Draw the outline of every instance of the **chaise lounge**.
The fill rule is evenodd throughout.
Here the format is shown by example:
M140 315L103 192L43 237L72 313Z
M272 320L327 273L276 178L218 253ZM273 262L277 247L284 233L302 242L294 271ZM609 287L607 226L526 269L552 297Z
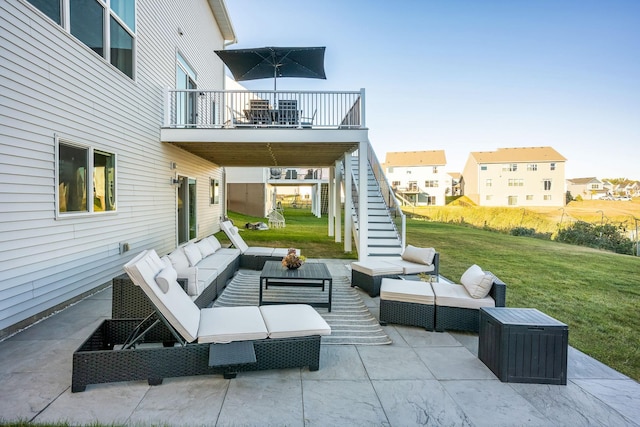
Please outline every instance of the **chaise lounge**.
M161 260L153 249L141 253L125 265L125 270L135 284L141 287L157 310L146 319L105 320L73 355L72 392L84 391L87 385L120 381L147 380L150 385L161 384L164 377L223 374L225 378L233 378L238 372L245 371L301 367L307 366L312 372L319 369L321 336L331 334L330 325L310 306L301 304L262 306L220 307L199 309L177 282L177 273L170 264Z
M220 226L222 230L227 236L235 248L240 250L240 268L258 270L262 270L266 261L270 260L279 261L287 255L288 248L254 247L249 247L242 237L239 233L238 227L234 226L229 220L221 222ZM296 248L296 254L301 255L301 251Z

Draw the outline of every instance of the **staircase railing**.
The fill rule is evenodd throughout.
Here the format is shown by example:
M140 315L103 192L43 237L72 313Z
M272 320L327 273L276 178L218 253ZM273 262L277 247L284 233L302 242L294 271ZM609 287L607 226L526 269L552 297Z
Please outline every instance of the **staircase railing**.
M369 166L377 183L390 215L393 220L394 226L399 236L403 249L406 245L406 217L401 208L401 205L397 199L393 190L387 179L374 151L369 142L367 151ZM356 217L358 213L358 203L359 197L358 186L353 179L351 193ZM353 155L356 157L360 154L356 150ZM359 177L359 179L368 179L368 177ZM355 226L353 228L355 234L357 231ZM356 236L356 242L358 242L357 235Z

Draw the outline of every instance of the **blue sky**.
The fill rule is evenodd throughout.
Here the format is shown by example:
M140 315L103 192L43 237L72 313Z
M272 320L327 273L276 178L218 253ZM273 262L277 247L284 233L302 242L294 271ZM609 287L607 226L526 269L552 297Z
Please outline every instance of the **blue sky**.
M376 0L227 0L227 5L239 42L228 49L267 46L326 46L325 65L327 80L279 79L278 90L366 90L366 121L371 142L381 162L388 151L446 150L448 172L461 171L471 151L491 151L505 147L552 146L567 159L565 177L640 178L640 0L593 1L589 0L449 0L382 1ZM242 81L248 89L272 89L270 81Z

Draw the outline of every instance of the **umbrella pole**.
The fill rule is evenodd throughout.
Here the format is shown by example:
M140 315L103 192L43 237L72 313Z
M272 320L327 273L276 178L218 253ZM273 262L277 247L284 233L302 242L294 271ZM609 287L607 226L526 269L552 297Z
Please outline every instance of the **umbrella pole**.
M277 66L278 65L274 66L274 92L276 91L277 79Z

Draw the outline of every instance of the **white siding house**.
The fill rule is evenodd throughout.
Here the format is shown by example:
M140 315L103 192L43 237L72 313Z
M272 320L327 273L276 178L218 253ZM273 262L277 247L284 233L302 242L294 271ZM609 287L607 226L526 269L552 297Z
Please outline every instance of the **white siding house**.
M386 153L386 158L382 166L389 182L400 200L408 203L420 205L435 205L444 206L446 202L445 195L452 195L452 176L445 172L446 158L444 150L433 150L429 151L391 152Z
M78 3L50 1L2 0L0 7L0 50L2 77L0 81L0 297L0 338L107 284L122 271L122 265L142 250L151 248L167 254L181 242L217 232L222 209L223 170L219 166L159 140L163 119L164 91L168 88L224 89L224 67L213 51L236 39L223 0L190 0L185 2L145 0L118 2L85 1L80 11L72 10ZM82 15L82 22L73 21Z
M465 165L462 176L463 184L463 194L480 206L565 206L565 163L566 159L551 147L523 147L521 148L502 148L492 152L471 152Z

